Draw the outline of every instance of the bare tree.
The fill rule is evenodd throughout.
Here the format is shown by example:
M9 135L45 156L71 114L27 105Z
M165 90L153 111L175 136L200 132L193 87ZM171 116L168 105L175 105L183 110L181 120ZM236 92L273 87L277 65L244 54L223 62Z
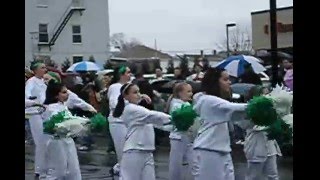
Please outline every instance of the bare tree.
M230 49L228 49L232 52L248 52L248 53L252 51L252 43L251 34L250 34L248 29L246 27L243 31L241 28L236 28L236 30L230 33L229 36L229 45ZM216 44L218 48L222 50L222 51L226 51L227 49L227 39L225 38L223 42L223 43Z
M135 38L131 38L130 40L126 40L128 39L124 33L114 33L110 38L110 44L115 47L121 49L119 50L127 49L131 48L137 45L141 45L142 44L139 40Z
M142 45L142 43L138 40L135 38L131 38L130 41L125 42L125 43L122 48L125 50L129 49L138 45Z
M65 60L61 65L62 72L66 72L67 70L71 65L71 63L69 59L67 58L65 58Z
M124 33L114 33L110 38L110 44L115 47L121 49L124 45L126 42L125 36Z

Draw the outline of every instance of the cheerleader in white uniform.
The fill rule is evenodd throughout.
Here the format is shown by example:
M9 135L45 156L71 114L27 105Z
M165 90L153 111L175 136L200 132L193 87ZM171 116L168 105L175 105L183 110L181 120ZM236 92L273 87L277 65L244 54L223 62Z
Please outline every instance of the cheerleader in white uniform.
M45 147L45 151L44 162L46 170L47 170L45 180L81 180L81 176L79 164L76 147L74 142L72 138L68 137L56 139L51 135L44 134L48 137ZM62 84L58 82L51 80L46 91L46 99L44 103L47 107L46 111L41 115L44 121L48 120L54 115L60 112L65 111L71 115L71 113L68 109L66 105L67 100L69 95L66 87Z
M193 140L191 132L185 131L179 131L175 128L170 134L169 138L170 138L170 148L169 171L169 180L180 180L184 179L184 175L191 175L192 159L192 154L193 148L192 146ZM190 84L184 83L179 83L174 86L173 92L173 97L170 103L170 107L169 108L171 112L179 108L184 104L191 104L187 101L192 101L192 88ZM187 169L189 169L189 173Z
M246 130L246 135L244 145L244 149L245 155L247 159L248 165L248 169L246 177L246 180L259 180L261 176L266 176L270 180L278 180L279 178L277 168L277 156L282 156L280 149L276 140L268 140L267 133L263 130L264 128L254 125L251 121L244 120L236 123L241 127ZM255 86L249 90L249 94L247 98L249 100L255 96L259 96L263 94L263 87L259 86Z
M28 99L34 97L36 102L42 105L45 99L45 92L47 87L43 79L43 77L46 72L46 68L44 64L42 63L36 63L31 65L31 69L34 73L34 76L28 79L26 83L25 90L25 98ZM43 171L41 168L41 157L42 151L41 153L42 148L40 147L41 145L41 137L43 128L42 127L42 119L40 115L39 114L35 114L35 115L30 116L29 120L31 133L35 144L35 174L38 175Z
M118 98L121 93L120 90L122 86L123 85L130 81L131 73L129 68L125 66L122 66L114 70L114 75L112 80L112 84L109 88L107 95L109 100L109 105L110 113L108 118L109 124L109 128L111 136L113 140L116 152L117 157L117 161L118 163L113 167L113 171L110 172L113 173L118 174L120 169L120 165L119 164L121 161L122 154L126 133L127 135L127 128L124 124L122 118L118 117L116 119L113 115L114 110L118 102Z
M245 116L245 110L247 105L245 104L232 103L226 100L230 98L231 94L229 76L227 72L223 70L213 68L209 68L205 74L201 84L202 92L194 96L194 108L200 118L203 122L198 130L198 134L194 142L193 148L194 146L195 161L194 168L196 171L194 175L195 180L206 180L210 179L217 180L235 180L233 163L230 152L231 152L228 122L232 119L242 119L239 117ZM235 112L239 112L237 118L233 118Z
M155 149L155 136L154 132L153 125L161 126L165 123L169 123L170 116L166 114L161 112L153 111L147 109L139 105L138 104L141 99L141 95L139 93L139 88L133 84L129 83L122 86L121 90L121 94L118 99L119 99L118 103L112 115L117 118L121 116L122 119L128 128L128 131L126 135L125 140L121 162L120 171L120 177L124 180L155 180L155 174L153 152Z
M35 63L30 66L35 75L27 80L25 88L25 98L30 99L31 97L36 98L33 100L39 104L43 104L45 98L45 94L47 87L43 77L46 73L46 68L45 64L41 63ZM42 120L41 115L38 114L30 116L29 120L31 132L35 145L35 174L38 175L46 171L42 168L41 161L44 152L41 147L45 143L45 139L42 138L43 130ZM75 94L68 90L69 97L66 103L69 108L78 107L84 110L87 110L93 112L97 112L92 106L81 99ZM49 76L52 78L54 77Z

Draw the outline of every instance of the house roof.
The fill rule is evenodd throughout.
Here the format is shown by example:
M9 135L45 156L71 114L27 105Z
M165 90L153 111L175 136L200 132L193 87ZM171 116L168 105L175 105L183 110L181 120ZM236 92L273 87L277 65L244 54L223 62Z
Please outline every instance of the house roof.
M251 15L260 14L269 12L271 10L263 10L261 11L257 11L251 12ZM287 7L277 8L277 11L288 10L289 9L293 9L293 6L291 6Z
M151 58L155 57L161 59L170 59L173 57L168 54L151 48L143 45L137 45L132 47L124 49L118 54L115 56L119 57L131 59L136 59Z

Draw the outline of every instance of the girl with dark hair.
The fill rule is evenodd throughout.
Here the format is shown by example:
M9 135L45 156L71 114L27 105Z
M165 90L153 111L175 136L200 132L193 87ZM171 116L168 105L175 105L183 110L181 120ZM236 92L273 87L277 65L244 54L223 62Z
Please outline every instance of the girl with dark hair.
M166 123L170 123L170 116L165 113L149 110L137 104L144 98L139 92L139 88L135 85L130 83L127 83L122 86L120 90L120 94L118 98L118 102L113 112L113 117L117 118L121 117L124 123L128 128L124 144L122 157L121 162L120 178L124 180L155 180L155 174L153 152L155 149L155 137L154 132L153 125L161 126Z
M127 128L124 124L122 118L118 117L114 117L114 111L118 103L118 98L121 93L120 88L125 84L130 81L131 73L130 69L128 67L124 66L120 66L115 69L114 72L113 78L107 94L109 101L109 105L110 113L108 119L109 123L109 127L110 133L114 143L117 156L117 161L118 163L113 167L113 171L111 171L111 173L118 174L120 170L120 166L119 164L121 161L122 154L125 137L127 133Z
M43 164L46 168L46 179L54 179L77 180L81 180L81 176L79 164L76 147L73 139L69 137L63 138L58 139L50 135L46 134L43 137L47 139L46 142L46 146L44 147L45 155L43 160ZM46 99L44 103L47 107L45 112L41 115L44 121L48 120L54 115L60 112L65 111L71 115L71 113L66 106L66 102L69 96L66 86L61 83L57 82L51 79L46 90Z
M209 179L222 180L235 180L233 163L230 152L231 152L229 131L228 126L228 122L234 119L240 120L244 118L247 104L230 103L227 99L231 98L231 92L229 76L227 72L223 70L214 68L209 68L205 74L201 84L202 92L198 93L194 95L194 109L200 117L200 120L203 121L198 131L198 134L193 144L195 160L194 165L194 174L195 180L205 180ZM234 117L234 115L238 115L238 117Z

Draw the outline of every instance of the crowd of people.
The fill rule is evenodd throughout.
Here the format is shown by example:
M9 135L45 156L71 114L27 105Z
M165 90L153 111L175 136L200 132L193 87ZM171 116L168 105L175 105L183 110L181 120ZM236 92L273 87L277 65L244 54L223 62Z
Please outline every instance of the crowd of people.
M208 179L225 180L235 179L230 144L230 130L229 123L244 117L247 102L255 96L260 96L268 93L262 86L260 78L253 72L251 67L247 65L245 74L233 81L257 85L250 90L243 103L237 103L231 102L231 80L229 74L224 69L208 68L204 72L201 64L196 64L194 68L194 74L187 77L183 76L180 68L174 68L174 80L179 80L173 87L173 92L162 112L155 110L153 102L161 100L161 94L153 89L148 80L144 79L142 73L136 75L134 81L129 67L119 66L111 72L103 74L102 77L91 73L84 73L73 77L74 82L70 85L66 84L61 74L49 69L42 62L35 62L30 67L31 71L26 76L25 97L26 107L38 104L43 105L46 109L45 113L32 115L28 120L35 146L35 174L41 179L57 178L56 179L80 180L81 176L75 143L75 139L69 138L53 141L51 136L44 134L42 123L55 114L63 110L67 110L76 115L89 117L98 112L102 113L108 119L109 125L106 135L109 139L108 152L115 152L117 156L117 162L110 172L114 175L118 175L124 180L155 180L155 171L153 155L158 133L162 131L170 132L169 180L180 180L186 175L193 176L195 180L204 180ZM254 125L249 123L237 125L246 131L244 149L248 162L248 169L247 180L255 180L262 173L270 179L279 179L276 160L281 153L276 140L268 140L265 133L254 129ZM171 124L170 113L184 104L193 104L194 109L199 116L197 121L186 131L181 131ZM285 85L292 90L293 76L292 61L284 60L283 62L286 72L283 78ZM76 139L81 145L78 150L89 150L92 143L90 135ZM192 86L186 82L180 82L180 80L195 81L201 83L201 92L193 94ZM155 72L157 81L163 79L162 70L159 66ZM60 156L55 159L47 155L54 152L50 149L55 149L54 156ZM238 119L233 117L233 113L237 115ZM50 147L47 142L51 142Z

